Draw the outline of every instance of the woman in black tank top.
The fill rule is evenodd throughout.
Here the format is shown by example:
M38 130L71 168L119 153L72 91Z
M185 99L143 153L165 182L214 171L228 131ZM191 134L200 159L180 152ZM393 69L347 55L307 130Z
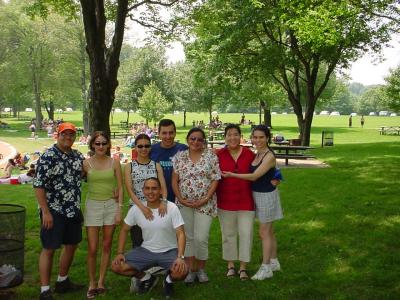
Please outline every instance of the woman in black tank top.
M227 172L223 172L222 177L233 177L252 181L252 186L253 196L256 207L256 215L260 222L259 234L262 242L263 261L258 271L252 278L254 280L262 280L273 277L273 271L280 271L280 265L277 256L277 243L273 229L272 222L283 217L278 191L276 186L280 181L274 178L276 162L275 155L269 145L271 135L267 126L259 125L253 129L251 138L252 142L256 149L257 153L251 165L250 170L253 173L242 174Z

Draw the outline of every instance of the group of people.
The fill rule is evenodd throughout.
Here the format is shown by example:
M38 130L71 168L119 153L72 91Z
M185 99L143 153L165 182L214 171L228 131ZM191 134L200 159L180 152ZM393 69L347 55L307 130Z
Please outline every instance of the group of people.
M218 216L222 232L223 258L227 263L227 277L239 276L242 281L249 278L246 267L251 259L254 218L258 217L260 224L259 231L263 251L262 264L252 280L261 280L272 277L274 271L281 270L277 255L277 244L272 225L273 221L283 218L275 174L275 155L269 147L270 133L267 127L260 125L253 128L252 141L257 151L255 155L249 148L240 146L241 132L239 125L230 124L224 129L226 146L216 153L206 147L206 137L203 130L196 127L189 130L186 137L187 145L175 142L176 128L172 120L164 119L159 122L158 131L161 142L152 145L148 134L138 134L134 142L138 155L133 161L125 165L123 177L120 162L110 156L111 140L104 132L94 132L88 146L95 154L86 160L81 153L71 148L76 138L76 127L70 123L59 124L57 143L39 158L34 186L40 208L42 249L39 260L41 287L40 299L54 299L49 284L54 251L64 245L60 260L59 273L54 292L63 293L83 288L83 286L72 283L67 275L78 245L82 239L81 224L85 223L88 245L87 263L89 278L87 298L91 299L106 292L105 277L111 258L112 241L116 225L122 223L118 241L117 253L111 263L111 270L117 274L132 277L131 289L140 294L148 292L157 284L158 278L150 268L161 267L166 273L163 284L165 297L172 297L174 281L183 280L188 284L209 282L206 266L208 258L208 243L211 224L214 217ZM87 176L88 189L84 217L80 210L81 176ZM128 192L130 209L124 219L122 214L123 200L123 184ZM99 277L96 278L96 260L101 232L102 241ZM128 234L132 244L131 250L125 250ZM239 261L239 269L235 270L235 261Z

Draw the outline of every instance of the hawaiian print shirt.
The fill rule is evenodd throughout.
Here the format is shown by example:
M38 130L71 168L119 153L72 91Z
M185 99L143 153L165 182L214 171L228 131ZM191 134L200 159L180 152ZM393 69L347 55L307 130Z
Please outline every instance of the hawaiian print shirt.
M212 181L221 179L221 175L217 156L212 152L206 149L202 154L200 160L195 163L193 163L189 156L189 150L178 152L172 159L174 171L179 175L179 187L182 197L190 201L200 200L205 197L210 187ZM215 217L217 213L216 198L215 192L214 194L208 203L199 208L196 208L197 211ZM183 207L176 198L175 202L179 208Z
M72 218L79 217L80 213L81 186L82 168L84 157L80 152L73 150L67 154L62 151L54 145L41 156L37 164L36 173L33 183L33 188L43 188L46 192L46 196L48 204L50 210L68 218Z

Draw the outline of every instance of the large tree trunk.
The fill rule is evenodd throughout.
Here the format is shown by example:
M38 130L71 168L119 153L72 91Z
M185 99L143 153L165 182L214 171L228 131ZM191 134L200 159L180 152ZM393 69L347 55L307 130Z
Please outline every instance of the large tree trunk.
M32 76L32 82L34 95L35 103L35 114L36 118L35 125L37 130L40 130L43 117L41 110L41 95L40 76L40 72L38 72L38 67L34 55L34 51L33 47L31 47L29 55L30 59Z
M49 100L49 105L47 105L47 102L44 102L46 111L48 115L48 119L50 120L54 120L54 102L51 100Z
M110 46L107 50L105 43L105 32L106 20L103 0L81 0L82 12L87 46L86 49L89 57L91 74L90 76L91 92L91 98L89 102L89 116L90 126L94 131L101 130L110 133L110 129L109 118L113 103L114 103L115 91L118 85L117 77L119 66L119 57L124 33L125 19L127 14L128 0L119 0L115 23L115 32Z

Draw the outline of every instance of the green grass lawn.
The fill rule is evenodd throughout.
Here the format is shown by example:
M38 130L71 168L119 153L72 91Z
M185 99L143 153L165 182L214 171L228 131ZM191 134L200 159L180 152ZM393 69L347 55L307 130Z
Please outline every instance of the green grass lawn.
M366 125L362 130L359 126L359 117L353 118L354 128L347 128L347 116L335 117L315 116L311 139L312 145L318 148L312 151L318 158L329 164L329 168L302 169L290 168L282 170L285 180L280 186L282 204L284 209L284 219L275 224L282 272L275 273L272 279L259 282L250 281L242 282L237 278L229 279L225 277L226 265L221 256L221 236L217 218L213 222L209 244L210 256L207 267L211 283L187 287L181 283L176 284L176 299L400 299L400 238L400 189L399 185L400 171L400 136L380 136L377 129L381 125L399 126L400 118L366 117ZM0 185L0 203L20 204L27 207L25 255L25 283L15 290L17 299L37 299L39 288L39 278L37 268L38 255L40 251L39 226L36 202L31 185ZM8 119L17 132L0 131L0 140L13 144L22 151L34 151L43 140L32 141L25 139L29 134L27 127ZM129 279L108 273L107 282L109 293L98 299L130 299L135 296L129 293ZM84 283L88 281L85 258L87 246L85 239L81 244L75 258L71 272L72 279ZM280 132L291 139L297 135L294 115L273 115L274 132ZM257 270L261 257L261 245L255 233L252 260L248 267L250 276ZM334 130L335 147L320 148L321 130ZM225 122L238 122L240 114L223 114L219 117ZM161 284L156 289L141 299L161 299ZM85 299L85 292L56 297L58 299ZM181 116L176 116L179 133L178 138L184 140L186 129L182 128ZM76 113L65 114L63 119L80 123ZM188 124L193 119L206 119L207 115L190 114ZM119 122L119 117L124 118L123 114L115 114L114 123ZM53 269L53 282L57 273L57 263ZM84 184L83 199L87 188ZM246 126L246 135L251 130ZM254 122L259 118L252 115Z

